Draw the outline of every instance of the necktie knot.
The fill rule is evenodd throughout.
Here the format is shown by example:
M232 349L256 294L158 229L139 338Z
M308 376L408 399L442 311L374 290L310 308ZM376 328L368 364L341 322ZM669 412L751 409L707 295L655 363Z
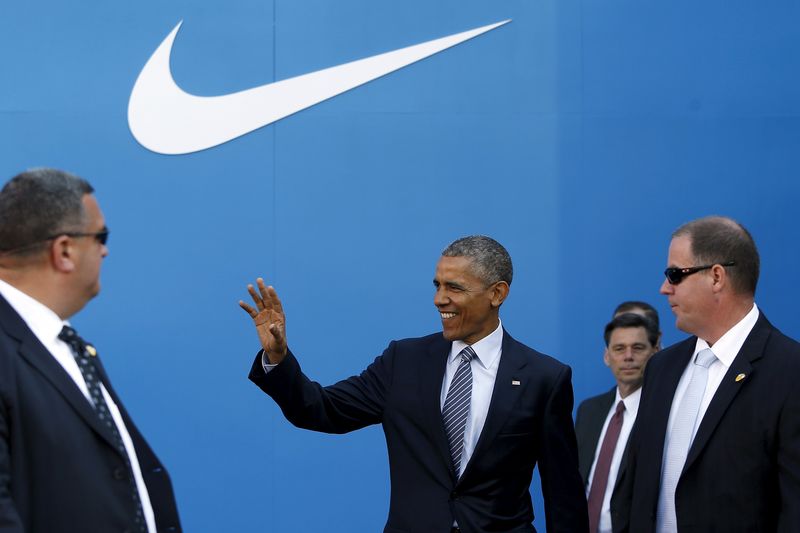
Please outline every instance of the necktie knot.
M619 416L620 416L624 413L625 409L625 405L623 400L620 400L617 405L616 407L615 414Z
M83 355L86 351L86 343L71 326L64 325L58 336L58 338L70 346L76 354Z
M476 355L474 350L471 346L467 346L458 354L462 362L470 362Z
M718 359L711 349L707 348L699 352L696 357L695 364L703 367L707 369L712 363Z

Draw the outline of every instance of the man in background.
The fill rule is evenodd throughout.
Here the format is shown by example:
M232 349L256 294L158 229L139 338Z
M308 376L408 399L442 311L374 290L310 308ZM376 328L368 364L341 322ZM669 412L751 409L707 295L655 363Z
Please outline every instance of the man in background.
M109 232L91 186L83 179L56 169L35 169L12 178L0 192L0 531L17 533L132 532L181 531L170 478L133 423L112 388L94 347L83 340L67 321L100 292L99 268L108 251L106 244Z
M612 532L611 499L619 479L625 471L625 452L631 429L637 416L644 372L647 362L655 352L660 335L657 323L651 320L643 313L624 312L617 314L619 310L644 309L643 305L655 312L649 305L639 302L629 306L626 302L615 311L615 317L605 326L604 337L606 346L603 357L604 362L610 369L617 385L606 393L584 400L578 408L576 419L576 430L579 454L579 467L587 493L591 533L608 533Z
M650 320L655 326L658 333L658 340L654 347L655 347L656 351L661 351L661 343L662 333L660 329L660 322L658 312L653 306L646 302L640 301L625 301L617 306L613 313L612 318L625 313L632 313L644 316Z

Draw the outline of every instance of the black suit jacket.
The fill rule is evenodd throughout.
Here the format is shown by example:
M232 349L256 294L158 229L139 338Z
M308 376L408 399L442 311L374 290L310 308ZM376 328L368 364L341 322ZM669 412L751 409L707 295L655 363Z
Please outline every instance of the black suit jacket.
M795 533L800 531L800 373L800 344L782 334L770 324L762 313L718 388L699 426L676 489L675 504L679 531L704 533L769 532ZM665 433L675 389L696 345L696 337L692 337L655 355L648 363L638 417L630 439L628 474L625 479L624 496L619 499L619 518L631 533L652 533L655 527Z
M579 459L579 470L586 490L599 439L602 429L609 412L616 398L616 386L609 391L600 395L586 399L579 405L576 416L575 428L577 439ZM616 532L620 528L614 519L613 504L619 492L621 482L627 471L628 440L624 444L626 448L621 459L612 495L612 530Z
M487 418L475 450L460 479L455 478L441 416L440 395L450 343L440 333L421 338L395 341L361 374L324 388L306 378L292 354L266 375L258 354L248 377L275 400L289 421L299 427L331 433L342 433L379 423L383 425L389 454L391 481L391 502L385 533L448 533L455 518L463 532L535 532L529 488L533 469L538 462L542 481L548 533L589 531L585 498L577 468L577 453L571 413L573 403L570 368L515 341L505 332L495 386Z
M575 423L575 428L578 448L579 470L585 487L586 487L603 426L616 397L616 386L609 391L603 394L586 399L578 406Z
M128 470L123 456L116 450L110 433L76 385L55 359L44 347L4 298L0 297L0 532L33 533L113 532L134 531L134 514ZM181 531L171 484L167 473L133 423L110 384L99 359L95 357L94 362L104 385L119 408L134 445L154 511L158 531Z

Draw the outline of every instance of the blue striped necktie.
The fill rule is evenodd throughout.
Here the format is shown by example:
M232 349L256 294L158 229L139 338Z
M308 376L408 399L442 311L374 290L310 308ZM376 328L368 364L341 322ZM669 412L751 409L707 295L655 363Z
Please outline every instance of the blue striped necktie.
M445 430L448 439L454 471L460 478L461 470L461 462L464 443L464 437L467 419L469 415L470 409L472 386L472 379L471 360L477 355L471 346L467 346L459 354L460 362L449 388L442 412Z

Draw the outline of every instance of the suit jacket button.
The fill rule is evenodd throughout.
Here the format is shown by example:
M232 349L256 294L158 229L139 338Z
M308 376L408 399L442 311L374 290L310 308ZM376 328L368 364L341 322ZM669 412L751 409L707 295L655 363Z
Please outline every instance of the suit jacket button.
M453 491L450 496L452 501L458 500L459 496L459 494L455 491Z
M112 475L115 480L121 480L125 478L125 473L123 468L122 467L118 467L113 470Z

